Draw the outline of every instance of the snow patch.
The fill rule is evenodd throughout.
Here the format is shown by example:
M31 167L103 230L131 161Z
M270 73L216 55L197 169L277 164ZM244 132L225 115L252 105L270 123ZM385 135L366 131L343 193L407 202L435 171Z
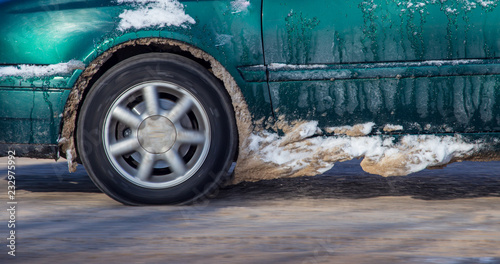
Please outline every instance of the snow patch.
M318 134L317 122L299 123L283 136L267 131L251 134L250 139L249 150L256 159L260 159L261 164L254 163L254 173L247 173L245 177L238 180L259 180L279 177L310 176L325 172L333 167L334 163L359 158L364 158L361 165L364 170L370 173L385 176L404 176L431 167L443 166L451 162L470 157L483 146L479 143L469 143L459 136L409 135L402 137L397 141L395 137L383 136L364 136L358 137L336 136L310 136ZM368 123L359 126L367 129L363 132L368 134L372 127L372 123Z
M361 164L364 170L370 173L377 174L384 176L400 176L420 171L429 167L436 167L443 166L449 163L454 159L459 159L471 156L477 149L478 145L465 142L460 136L413 135L404 136L397 144L390 144L385 147L381 155L368 153L365 157Z
M269 70L309 70L327 68L328 66L323 64L319 64L315 65L316 64L306 65L296 65L288 64L276 63L273 63L269 64Z
M72 163L73 157L72 159L71 149L67 149L66 152L66 157L68 164L68 169L70 172L74 172L73 165L73 161Z
M383 131L388 132L399 131L403 130L403 126L399 125L396 125L388 124L384 126Z
M120 21L118 27L119 30L124 31L131 28L139 29L151 27L164 27L173 26L186 28L188 24L196 24L195 20L184 12L184 6L176 0L117 0L117 4L131 4L133 8L125 10L119 15Z
M419 62L408 62L409 66L435 66L440 67L444 65L449 65L456 66L460 65L477 64L484 63L484 61L483 60L471 59L461 59L457 60L430 60ZM399 66L399 64L393 64L394 66L397 65Z
M497 1L489 1L481 0L477 0L477 1L482 7L487 8L493 5L497 5L496 4L495 2Z
M249 6L250 6L250 2L246 0L236 0L231 2L231 7L233 11L232 13L239 13L247 11Z
M292 132L286 133L286 135L282 138L282 142L279 144L282 146L286 145L291 142L295 142L296 141L305 139L321 133L321 130L317 127L318 125L318 121L311 121L309 122L299 123L295 125Z
M446 9L446 13L455 14L459 13L458 12L456 8L447 7Z
M48 65L41 66L31 65L24 65L14 66L0 67L0 77L20 77L26 79L38 77L38 78L43 77L62 75L67 75L73 73L73 71L79 69L83 70L85 68L85 64L81 61L75 60L68 61L70 62Z
M353 125L355 126L348 126L330 127L325 129L326 133L333 133L337 135L358 136L363 136L367 135L371 133L374 125L376 124L372 122L368 122L368 123Z

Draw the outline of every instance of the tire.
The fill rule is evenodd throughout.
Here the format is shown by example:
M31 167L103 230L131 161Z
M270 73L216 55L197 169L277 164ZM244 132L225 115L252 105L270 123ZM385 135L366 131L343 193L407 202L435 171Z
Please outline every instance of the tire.
M228 95L218 80L206 69L194 61L178 55L161 53L151 53L132 57L119 63L106 72L92 87L82 105L77 125L77 148L83 164L94 183L105 193L117 201L130 205L147 204L181 204L199 199L212 192L230 176L226 174L233 161L237 146L237 131L234 114Z

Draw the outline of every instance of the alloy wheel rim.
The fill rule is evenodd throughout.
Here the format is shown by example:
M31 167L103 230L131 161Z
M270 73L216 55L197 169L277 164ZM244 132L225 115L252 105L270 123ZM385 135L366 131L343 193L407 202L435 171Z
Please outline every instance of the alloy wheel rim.
M105 117L103 133L104 147L108 159L119 174L134 184L142 187L156 189L172 187L184 182L195 174L203 164L209 152L211 138L209 118L204 108L197 98L185 88L173 83L162 81L155 81L138 84L127 89L115 99Z

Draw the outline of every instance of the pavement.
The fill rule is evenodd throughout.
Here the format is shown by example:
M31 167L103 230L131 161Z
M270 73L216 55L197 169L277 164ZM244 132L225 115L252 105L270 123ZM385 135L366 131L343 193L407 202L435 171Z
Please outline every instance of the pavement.
M339 163L331 170L322 175L255 182L246 182L226 187L218 192L217 196L190 206L125 206L109 198L96 188L81 165L75 173L70 174L64 161L57 161L16 158L15 228L8 228L10 206L8 198L7 158L0 158L0 194L0 207L4 208L0 214L0 233L4 246L0 246L0 263L259 263L455 263L459 264L480 263L500 263L500 162L465 162L452 164L442 170L427 170L404 177L382 177L362 172L358 161ZM15 231L15 257L8 255L9 233Z

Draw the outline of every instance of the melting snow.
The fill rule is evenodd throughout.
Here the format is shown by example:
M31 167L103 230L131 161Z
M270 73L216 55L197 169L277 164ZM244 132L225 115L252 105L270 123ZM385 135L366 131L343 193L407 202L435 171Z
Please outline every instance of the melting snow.
M66 151L66 157L68 165L68 170L71 172L75 170L71 167L73 167L72 158L73 160L72 156L71 151L72 150L68 149Z
M269 69L272 70L283 70L281 69L288 70L305 70L312 69L327 68L328 66L323 64L313 65L296 65L288 64L276 63L273 63L269 64Z
M485 60L471 59L461 59L459 60L429 60L416 62L394 63L373 63L366 65L362 65L366 68L375 68L398 67L426 66L434 66L438 67L445 66L454 66L476 64L483 64ZM351 65L335 64L325 65L327 64L298 64L296 65L292 64L272 63L268 65L269 70L275 71L284 70L316 70L328 68L334 69L341 68L350 69L359 67L361 65L355 64ZM251 66L255 68L259 68L263 66Z
M383 131L388 132L396 131L400 131L403 130L403 126L399 125L396 125L388 124L384 126Z
M422 170L429 167L443 166L451 162L472 156L482 146L478 143L469 143L459 136L409 135L397 139L393 137L385 136L362 136L358 137L336 136L331 137L321 136L311 137L318 134L317 122L307 122L295 126L284 136L266 131L251 135L249 149L253 157L268 165L269 172L280 177L311 175L322 173L332 168L335 162L350 160L356 158L364 158L361 165L366 172L386 176L402 176ZM363 133L369 134L374 124L368 123L357 126L365 128ZM268 171L262 171L263 175Z
M337 135L359 136L364 136L370 134L372 130L375 123L371 122L363 124L359 124L352 126L348 126L332 127L326 128L326 132L329 133L334 133Z
M233 11L232 13L238 13L242 12L247 11L249 6L250 6L250 2L246 0L236 0L231 2L231 7Z
M10 66L4 67L0 67L0 77L20 77L24 79L39 77L37 78L51 76L72 74L71 73L75 70L79 69L84 70L85 66L83 62L76 60L68 61L70 62L42 66L28 65Z
M187 28L187 24L196 24L195 20L190 16L185 13L183 5L176 0L116 0L120 4L132 4L133 9L123 11L119 16L121 19L118 26L119 30L124 31L131 28L139 29L158 26L159 27L174 26Z

